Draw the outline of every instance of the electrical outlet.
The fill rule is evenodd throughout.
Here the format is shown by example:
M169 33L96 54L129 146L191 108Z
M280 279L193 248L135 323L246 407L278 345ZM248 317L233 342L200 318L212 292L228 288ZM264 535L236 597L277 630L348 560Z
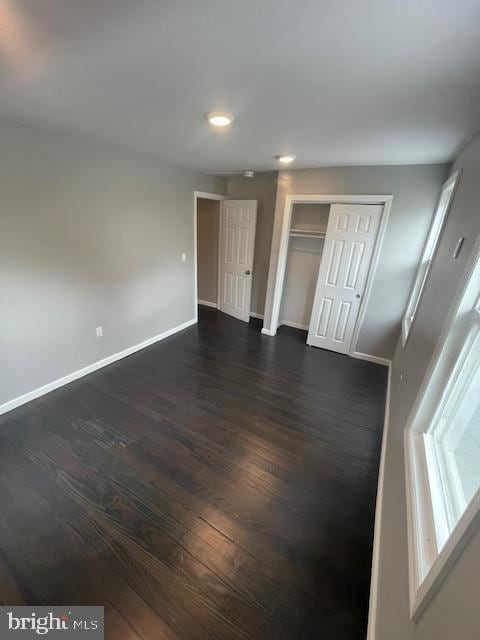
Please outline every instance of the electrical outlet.
M187 256L185 255L187 254L183 252L181 255L182 262L186 262Z
M103 337L103 327L101 326L97 327L96 327L95 331L96 333L96 337L98 338Z

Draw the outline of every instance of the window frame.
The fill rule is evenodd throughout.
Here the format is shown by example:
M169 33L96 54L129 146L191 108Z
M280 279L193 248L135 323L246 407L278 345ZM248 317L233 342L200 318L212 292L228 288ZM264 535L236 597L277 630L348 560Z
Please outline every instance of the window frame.
M444 182L428 232L424 245L421 258L418 266L402 320L402 345L405 349L414 322L430 271L454 197L460 176L461 171L457 170Z
M462 343L458 354L449 372L441 398L427 430L424 434L427 454L427 465L436 478L430 477L432 496L436 506L435 517L437 544L441 549L445 543L468 506L468 501L464 493L456 463L451 453L439 444L439 435L444 439L455 432L456 423L447 419L455 413L464 395L465 388L475 371L472 362L480 362L480 312L478 305L471 312L467 332ZM459 382L463 383L459 389Z
M445 402L445 398L454 387L456 374L466 353L466 346L474 326L478 328L480 321L478 298L480 287L480 242L479 238L450 309L439 339L404 431L409 569L410 615L412 620L417 621L480 523L480 490L478 490L452 529L449 521L441 488L428 472L436 462L436 457L424 435L431 427L440 406Z

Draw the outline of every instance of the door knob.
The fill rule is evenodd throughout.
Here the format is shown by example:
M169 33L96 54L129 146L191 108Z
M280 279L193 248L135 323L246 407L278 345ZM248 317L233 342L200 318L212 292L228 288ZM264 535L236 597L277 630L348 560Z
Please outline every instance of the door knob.
M361 294L356 294L356 298L361 298Z
M246 270L245 273L245 275L251 275L251 271L250 270Z

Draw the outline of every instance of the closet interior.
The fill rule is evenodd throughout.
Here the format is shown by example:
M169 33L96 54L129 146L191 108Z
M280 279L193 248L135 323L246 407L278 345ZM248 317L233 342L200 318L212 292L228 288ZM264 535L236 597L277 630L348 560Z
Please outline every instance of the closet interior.
M280 309L280 324L308 330L322 255L330 211L330 204L295 203L293 207L289 235L289 241L282 299Z

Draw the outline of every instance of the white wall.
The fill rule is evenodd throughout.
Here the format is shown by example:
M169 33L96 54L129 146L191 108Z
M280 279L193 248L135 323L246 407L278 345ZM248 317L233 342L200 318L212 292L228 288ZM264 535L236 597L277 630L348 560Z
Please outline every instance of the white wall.
M457 191L405 350L398 341L393 361L391 416L386 450L381 527L376 633L371 640L472 640L480 636L480 581L479 577L480 557L480 530L470 541L433 600L429 605L416 625L409 621L408 608L408 568L403 437L404 428L439 337L450 306L480 232L480 139L478 135L457 158L452 170L462 169L462 174ZM458 260L453 260L452 253L459 236L465 236L464 246ZM399 384L400 373L404 374L403 383Z
M333 194L393 194L394 198L387 230L369 302L356 348L358 351L385 358L391 358L397 341L400 325L400 318L403 312L431 217L444 179L449 168L445 165L419 165L415 166L351 167L339 167L303 170L282 171L279 175L275 212L275 218L265 308L265 324L270 325L277 262L286 195Z
M223 180L195 172L160 164L146 157L114 151L95 143L0 121L0 405L40 386L194 318L193 207L193 190L224 192L226 184ZM95 326L104 327L104 339L95 338ZM187 252L187 262L181 262L181 252Z

